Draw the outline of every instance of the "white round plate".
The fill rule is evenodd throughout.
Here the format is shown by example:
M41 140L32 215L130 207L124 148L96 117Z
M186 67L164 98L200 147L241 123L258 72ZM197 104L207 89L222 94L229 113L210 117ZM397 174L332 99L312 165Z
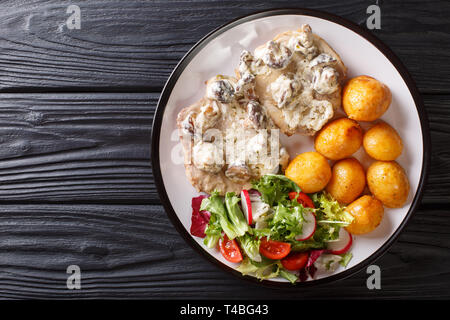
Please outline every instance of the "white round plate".
M369 75L386 84L392 92L392 104L382 119L394 127L403 139L404 151L397 161L406 171L411 185L411 189L407 203L400 209L385 209L385 214L381 224L376 230L367 235L354 237L352 251L353 257L346 268L339 267L334 273L318 274L315 280L298 283L299 286L318 284L344 278L360 270L380 256L390 247L419 203L428 167L430 145L428 123L422 102L415 84L397 57L378 39L358 26L342 18L318 11L302 9L281 9L262 12L241 18L217 29L202 39L190 50L176 67L162 92L154 120L152 134L152 163L155 180L161 200L171 221L186 241L211 262L242 278L273 286L292 286L283 279L266 280L262 282L250 276L243 276L234 269L235 265L225 260L217 250L207 249L202 243L202 239L189 235L191 219L191 198L199 195L185 176L181 146L176 125L176 118L179 111L197 101L205 95L205 81L218 74L233 75L243 48L251 51L283 31L298 29L301 24L309 24L313 31L329 43L341 57L348 69L348 78L360 75ZM312 138L295 135L288 138L283 136L282 141L292 157L301 152L314 150ZM371 162L361 149L356 155L366 168Z

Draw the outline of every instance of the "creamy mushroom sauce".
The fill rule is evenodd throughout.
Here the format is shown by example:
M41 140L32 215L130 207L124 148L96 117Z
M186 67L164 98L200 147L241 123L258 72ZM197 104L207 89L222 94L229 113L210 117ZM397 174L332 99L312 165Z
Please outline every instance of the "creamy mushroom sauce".
M290 128L306 127L317 132L333 114L333 105L325 99L315 99L316 93L321 96L336 92L339 88L339 75L333 66L336 61L333 57L320 51L315 45L311 28L307 25L303 25L300 30L290 33L290 37L271 41L256 49L254 55L245 50L241 54L237 71L238 78L219 75L207 82L206 95L200 102L182 111L179 126L183 136L188 138L183 143L190 146L192 162L196 169L188 169L187 174L194 186L200 191L210 192L217 188L221 193L240 190L239 186L249 185L250 181L268 173L277 173L280 167L286 167L290 156L284 147L279 145L278 129L274 135L276 127L256 93L256 76L270 77L276 70L275 77L267 87L267 92L283 115L285 121ZM227 142L238 140L232 153L234 157L230 160ZM278 144L274 148L274 140Z
M226 178L236 183L244 183L268 173L278 173L280 166L285 167L289 159L289 155L284 147L273 147L271 142L279 136L272 134L271 130L276 128L264 112L257 100L250 99L244 89L252 80L239 82L231 77L217 76L207 82L205 104L200 107L197 113L193 112L189 113L182 122L182 131L185 136L190 136L192 141L192 162L196 168L204 171L206 175L215 174L223 171ZM230 141L234 148L231 153L226 149ZM208 132L213 132L213 137L208 136ZM249 70L243 70L244 74ZM277 146L280 140L276 140ZM231 155L230 159L226 155Z
M263 46L255 50L255 56L246 51L241 57L239 68L241 79L253 79L258 74L270 74L272 70L279 70L284 68L296 71L283 73L274 81L267 88L277 106L282 112L285 121L289 128L295 129L299 127L304 127L317 131L323 126L324 120L331 118L334 112L330 101L315 99L315 93L322 95L329 95L339 90L339 75L333 66L336 62L335 58L326 53L321 53L314 43L312 31L309 25L302 25L299 31L293 32L289 39L281 41L270 41ZM248 82L248 86L255 82Z

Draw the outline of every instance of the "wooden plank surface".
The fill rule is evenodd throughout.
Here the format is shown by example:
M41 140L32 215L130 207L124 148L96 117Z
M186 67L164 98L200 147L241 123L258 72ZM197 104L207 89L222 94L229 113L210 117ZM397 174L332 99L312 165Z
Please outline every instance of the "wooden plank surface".
M328 285L300 290L276 290L241 281L225 273L202 258L182 240L159 206L145 205L127 206L113 205L4 205L0 207L0 262L0 296L11 298L115 298L119 297L136 298L246 299L351 298L425 298L434 297L442 299L450 298L450 292L446 289L450 283L448 264L450 260L450 227L447 210L436 210L424 208L418 211L396 244L376 263L381 269L381 290L368 290L366 286L367 274L364 270L347 279ZM81 290L66 290L66 268L73 263L81 267Z
M375 1L362 1L348 0L335 3L327 0L309 1L229 1L214 0L204 1L78 1L81 11L81 30L69 30L66 26L66 21L70 15L65 12L69 3L54 1L41 1L12 0L2 2L2 8L8 8L0 11L0 62L4 71L0 75L0 90L4 92L14 92L22 90L43 92L48 90L67 91L153 91L161 89L176 64L192 45L215 28L243 15L269 8L292 7L306 7L330 12L344 17L364 27L367 16L366 8ZM444 1L397 0L380 2L382 13L382 29L374 31L375 35L387 43L402 60L423 92L450 93L449 65L450 53L450 31L448 19L450 12L450 2Z
M155 108L161 88L176 64L192 45L213 29L240 16L268 8L303 6L338 14L364 27L367 7L375 1L257 1L129 1L99 0L77 1L82 13L82 30L69 30L65 27L67 2L6 0L0 6L0 203L0 298L191 298L252 299L343 298L450 298L449 248L450 226L448 219L450 199L450 172L448 144L450 136L450 30L449 25L450 3L446 1L380 1L382 13L382 29L373 32L398 55L412 75L422 93L430 121L432 144L432 166L422 205L393 247L377 263L382 269L382 291L368 291L365 271L334 284L295 292L263 288L240 281L218 269L202 258L187 245L168 220L158 198L150 165L150 133ZM66 267L75 263L82 268L82 291L71 291L66 288Z
M31 201L56 202L89 201L93 202L118 201L158 201L152 175L150 164L150 139L151 127L158 94L5 94L0 96L0 201Z

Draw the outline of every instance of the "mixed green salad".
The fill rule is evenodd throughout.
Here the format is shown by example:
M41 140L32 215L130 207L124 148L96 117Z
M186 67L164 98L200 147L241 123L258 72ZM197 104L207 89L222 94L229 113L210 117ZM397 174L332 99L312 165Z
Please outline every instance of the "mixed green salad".
M238 264L236 269L245 275L252 275L262 280L281 276L293 283L313 278L318 269L333 271L340 265L346 267L352 256L349 250L352 244L352 236L343 228L352 222L353 218L340 204L324 191L309 195L303 193L295 183L283 175L269 174L252 183L252 189L242 191L240 195L230 192L223 197L217 192L213 192L209 196L203 195L192 199L192 217L191 234L204 238L204 244L209 248L218 248L226 260Z

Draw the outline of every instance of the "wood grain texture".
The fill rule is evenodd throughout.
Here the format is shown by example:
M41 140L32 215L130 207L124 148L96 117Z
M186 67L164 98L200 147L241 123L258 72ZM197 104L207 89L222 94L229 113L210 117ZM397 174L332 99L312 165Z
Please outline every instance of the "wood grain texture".
M174 229L160 206L142 205L130 206L108 205L4 205L0 207L0 296L8 298L125 298L260 299L336 298L342 297L371 299L379 297L396 299L405 298L450 298L450 292L444 289L450 285L450 224L447 218L448 211L424 209L418 211L396 244L375 263L381 267L381 290L368 290L366 286L367 274L364 270L351 277L329 285L293 291L268 289L239 280L225 273L202 258L187 245ZM73 263L81 267L81 290L70 290L66 289L67 267Z
M150 139L151 127L158 94L12 94L0 96L0 201L63 201L67 202L78 201L108 202L127 201L154 201L158 199L153 181L150 163Z
M78 1L81 11L81 30L69 30L66 26L68 4L55 1L37 1L11 0L2 2L0 14L0 61L3 71L0 75L0 90L4 92L33 91L159 91L176 64L192 45L215 28L243 15L270 8L293 7L306 7L330 12L344 17L364 27L367 16L366 9L374 1L359 1L349 0L337 3L325 0L311 1L223 1L216 0L202 1ZM450 57L450 30L449 25L450 5L447 1L398 0L380 2L382 13L382 29L374 32L381 40L385 41L402 60L423 92L450 93L449 66L447 62Z
M41 202L73 202L78 201L94 203L140 203L156 204L160 203L154 183L151 166L150 143L151 126L159 94L60 94L55 94L0 94L0 201ZM431 171L424 198L424 203L450 203L450 175L441 173L450 171L448 144L450 136L450 95L425 95L425 104L429 114L433 149Z

